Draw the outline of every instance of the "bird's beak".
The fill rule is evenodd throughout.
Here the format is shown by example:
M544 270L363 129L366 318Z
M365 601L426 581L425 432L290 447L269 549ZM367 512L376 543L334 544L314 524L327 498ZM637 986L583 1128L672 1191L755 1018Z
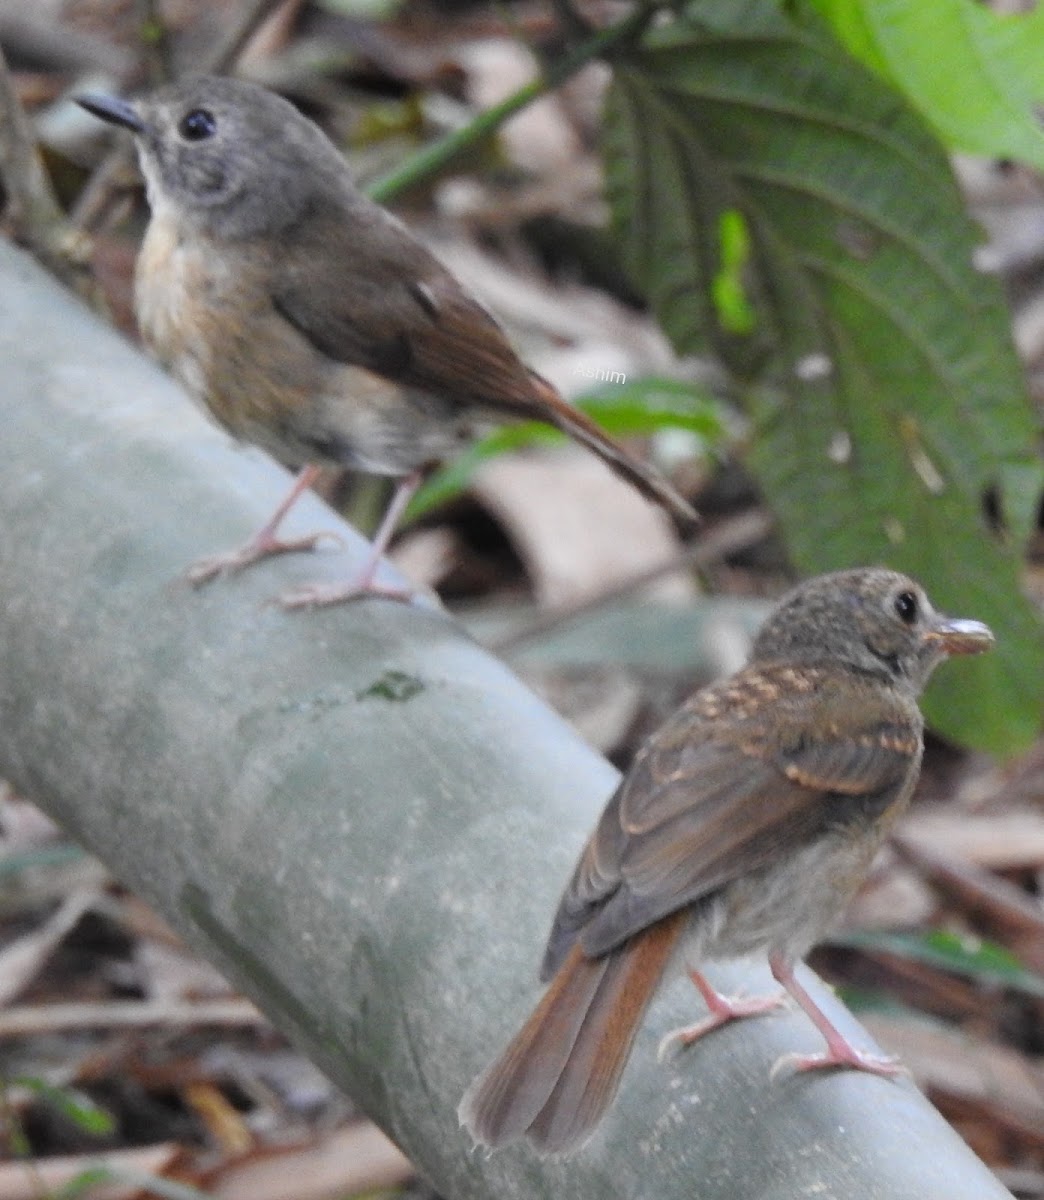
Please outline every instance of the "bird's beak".
M145 127L142 119L135 107L129 102L121 98L102 94L87 94L75 98L78 104L92 114L109 123L122 126L137 134L142 133Z
M925 634L925 639L937 645L947 655L965 655L981 653L991 648L995 642L993 632L984 624L976 620L939 617Z

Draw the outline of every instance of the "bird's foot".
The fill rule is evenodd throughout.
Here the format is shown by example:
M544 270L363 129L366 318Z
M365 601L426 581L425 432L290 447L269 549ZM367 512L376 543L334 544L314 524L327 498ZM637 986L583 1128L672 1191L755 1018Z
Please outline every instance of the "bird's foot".
M411 601L415 593L410 587L381 584L370 580L350 582L343 584L327 584L317 583L303 586L284 593L278 598L278 605L288 611L331 606L373 596L407 603Z
M779 1058L771 1069L770 1078L775 1079L777 1075L788 1071L799 1072L829 1069L853 1069L888 1077L894 1077L901 1074L908 1074L907 1070L896 1058L872 1054L854 1047L844 1037L831 1042L826 1051L810 1054L789 1053Z
M853 1046L846 1036L835 1025L796 976L795 964L774 952L770 957L770 965L774 976L810 1018L826 1042L826 1051L814 1054L787 1054L778 1059L771 1069L770 1079L774 1079L781 1071L790 1070L797 1072L827 1069L852 1069L889 1077L907 1073L906 1068L895 1058L873 1054Z
M661 1061L678 1048L688 1046L716 1028L735 1020L772 1013L785 1005L785 993L781 992L768 996L746 998L725 996L715 990L700 972L689 970L690 978L701 994L709 1010L708 1016L695 1023L669 1032L661 1041L658 1048L657 1057Z
M326 531L291 539L283 539L268 535L254 537L237 550L208 556L195 562L187 572L187 579L192 585L197 587L221 575L233 574L268 557L303 551L314 551L321 540L328 538L342 544L342 539L335 533Z

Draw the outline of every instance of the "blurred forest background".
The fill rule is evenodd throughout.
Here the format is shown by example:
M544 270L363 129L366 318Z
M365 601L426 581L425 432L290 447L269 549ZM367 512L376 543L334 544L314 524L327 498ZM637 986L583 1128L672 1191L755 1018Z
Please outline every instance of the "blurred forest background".
M811 958L886 1048L901 1055L919 1085L1018 1197L1044 1197L1044 680L1041 414L1044 408L1044 13L1030 4L938 0L900 7L877 0L727 0L674 4L373 0L0 0L2 228L134 337L131 270L147 212L131 149L70 101L78 91L133 92L191 70L232 70L280 91L321 124L344 150L361 185L393 207L502 321L525 360L619 436L646 453L703 512L704 526L685 536L588 455L537 428L495 434L432 477L414 503L393 555L620 766L684 694L741 662L770 599L799 574L881 560L919 576L940 608L987 621L999 636L997 652L937 678L926 705L933 732L917 800L839 934ZM37 1196L326 1197L427 1194L406 1160L157 917L32 806L0 783L0 1200ZM324 494L354 522L369 529L386 496L379 480L331 477Z

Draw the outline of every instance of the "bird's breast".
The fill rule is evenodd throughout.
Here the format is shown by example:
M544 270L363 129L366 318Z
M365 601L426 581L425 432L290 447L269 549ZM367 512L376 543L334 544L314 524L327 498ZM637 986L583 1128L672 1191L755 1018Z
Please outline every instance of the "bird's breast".
M269 274L271 259L263 248L244 243L222 244L182 228L171 213L160 207L153 215L140 252L136 274L135 307L143 341L195 399L235 436L260 445L292 466L314 457L298 435L298 428L308 423L327 382L321 362L279 318L270 301Z
M208 402L218 338L214 297L221 268L220 258L206 253L201 245L184 234L173 217L161 209L151 219L138 258L135 283L135 309L142 338L151 351L197 399Z

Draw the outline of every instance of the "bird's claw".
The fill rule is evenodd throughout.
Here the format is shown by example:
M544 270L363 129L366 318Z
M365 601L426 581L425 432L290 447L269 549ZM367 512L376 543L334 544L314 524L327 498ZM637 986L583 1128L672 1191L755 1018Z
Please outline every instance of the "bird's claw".
M839 1046L821 1052L809 1054L789 1053L780 1057L770 1070L770 1079L774 1080L779 1074L789 1071L797 1073L815 1070L842 1069L858 1070L886 1077L893 1077L909 1073L908 1069L894 1057L876 1055L860 1050L846 1043L843 1048Z
M785 992L767 996L746 998L730 997L714 992L705 996L710 1011L706 1017L693 1024L670 1031L660 1041L657 1051L657 1060L662 1061L678 1048L688 1046L713 1030L732 1021L755 1016L770 1014L785 1006L786 1000Z
M280 539L269 537L253 539L237 550L208 556L198 561L190 567L186 577L192 585L197 587L219 576L234 574L268 557L303 551L314 551L321 540L329 537L343 547L344 543L340 535L331 531L321 531L316 533L291 539Z
M316 583L291 590L282 594L277 601L280 607L287 611L331 606L372 596L407 603L412 600L414 592L411 588L371 583L326 584Z

